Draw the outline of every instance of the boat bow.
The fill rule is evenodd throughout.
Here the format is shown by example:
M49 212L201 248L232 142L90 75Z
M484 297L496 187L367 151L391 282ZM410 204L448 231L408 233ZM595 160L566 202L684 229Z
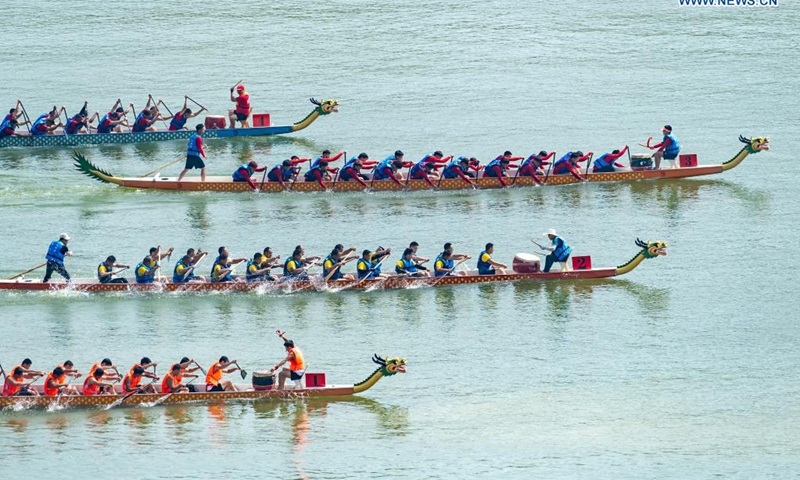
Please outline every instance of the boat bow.
M354 385L353 392L357 394L367 390L376 384L381 378L385 377L392 376L398 373L405 373L407 361L405 358L380 358L376 353L372 359L374 363L378 364L380 366L368 378L361 382Z
M651 241L645 242L637 238L635 244L641 248L640 252L635 255L630 261L616 268L616 276L623 275L628 273L637 267L646 259L654 258L667 255L667 243L662 241Z
M77 151L73 151L74 164L77 170L89 177L104 183L111 183L119 185L123 184L122 180L117 178L112 174L93 164L81 153Z
M323 116L338 112L338 101L331 99L319 101L311 97L310 102L316 106L313 111L302 120L292 125L291 131L295 132L306 128L321 116Z
M758 153L770 149L769 138L765 137L752 137L748 139L740 135L739 140L746 145L731 159L723 163L721 167L723 172L733 169L737 166L749 155Z

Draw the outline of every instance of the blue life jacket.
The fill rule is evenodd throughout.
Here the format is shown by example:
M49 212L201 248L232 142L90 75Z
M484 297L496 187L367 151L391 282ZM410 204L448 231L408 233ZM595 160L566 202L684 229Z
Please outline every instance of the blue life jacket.
M463 157L458 158L460 159L454 159L449 162L443 171L443 178L455 178L459 177L457 171L464 173L462 168L460 162Z
M212 283L216 283L223 282L232 281L231 271L229 272L222 277L215 279L214 270L215 266L220 266L224 269L229 269L231 265L230 263L225 264L219 263L221 262L216 261L212 267L212 272L211 277Z
M446 260L440 256L437 256L434 263L434 267L440 260L443 264L443 268L448 269L452 269L454 266L454 262L452 259ZM435 276L439 277L448 275L453 272L440 273L439 271L435 271ZM435 270L435 266L434 269Z
M180 119L176 116L175 116L171 119L170 126L174 128L174 130L180 130L184 127L187 122L187 116L184 114Z
M142 275L139 274L139 268L143 267L148 270L148 267L142 262L135 267L135 274L136 282L142 284L146 284L153 283L155 279L155 270L150 270L150 273Z
M375 273L369 270L374 267L373 263L362 258L357 261L357 270L358 278L362 279L366 277L371 278L375 278Z
M293 169L284 170L282 165L278 165L270 169L267 176L269 180L275 182L279 181L279 175L281 175L284 182L290 180L293 173Z
M64 253L62 253L62 249L67 246L59 240L51 242L48 248L46 255L46 259L54 262L58 264L63 264L64 260Z
M232 179L237 182L245 182L246 180L245 175L244 177L244 172L247 172L251 176L255 173L249 166L249 162L240 166L232 175Z
M558 236L557 236L552 240L552 244L556 246L555 250L553 251L553 255L556 257L557 261L562 262L566 260L572 251L571 247L567 244L565 240Z
M49 118L49 114L46 113L39 116L33 123L31 127L31 135L46 135L46 129L43 131L39 131L37 127L45 124Z
M354 177L349 173L349 169L351 168L358 173L358 169L354 165L358 157L353 157L348 161L344 164L339 173L339 180L347 181Z
M138 114L133 125L132 130L134 132L144 132L149 125L150 120L144 117L144 115L147 110L144 110Z
M326 169L325 169L318 165L315 165L315 166L308 170L304 175L305 181L309 181L309 182L318 180L317 179L315 175L314 177L314 171L319 171L322 176L326 173Z
M614 160L608 160L607 158L610 154L606 153L594 160L593 165L593 170L601 170L609 167L614 165Z
M185 283L189 280L195 278L192 270L192 273L186 274L185 269L182 274L178 274L177 271L178 267L182 265L186 268L190 267L192 265L185 265L182 261L178 261L175 266L173 270L173 276L172 283Z
M10 114L6 114L2 121L1 123L0 121L0 131L4 130L10 126L11 114L9 113Z
M381 274L382 264L380 264L380 260L376 260L378 261L372 262L372 268L374 268L374 275L372 276L378 276Z
M246 268L246 279L249 280L263 279L266 275L264 273L258 274L251 274L250 271L250 267L254 265L256 266L256 269L260 269L260 264L256 264L252 259L247 261Z
M671 134L665 134L662 141L666 141L668 138L672 141L671 145L667 147L664 151L664 156L669 156L673 158L679 153L680 149L680 145L677 139Z
M402 258L399 260L404 264L402 269L397 265L395 269L397 274L406 273L404 272L413 273L418 271L418 270L413 260L409 260Z
M100 273L100 269L101 267L108 268L108 270L103 273L107 273L111 271L113 267L106 267L106 265L102 262L98 265L97 270L97 276L100 283L109 283L113 277L109 276L105 277L106 278L101 277Z
M76 115L69 119L64 129L65 133L70 135L75 134L86 124L82 122L77 119L80 114L76 114Z
M488 252L482 251L478 257L477 267L480 274L488 274L493 268L492 264L488 262L483 261L482 256Z
M390 178L384 171L387 167L394 173L394 168L393 163L396 157L390 156L385 159L379 163L375 169L374 178L376 180L381 180Z
M291 260L295 262L295 268L297 269L301 268L305 266L305 264L299 260L295 260L293 257L291 257L285 261L283 268L283 275L286 277L297 277L299 274L289 272L288 268L288 264Z
M201 156L201 153L197 146L196 141L198 138L202 138L202 136L194 132L189 138L187 146L187 155L191 155L199 157Z
M552 173L555 175L570 173L569 172L568 164L571 164L570 159L573 152L569 151L553 164L553 169Z
M311 164L310 169L316 168L323 159L323 157L319 156L321 157L317 157Z
M486 176L493 177L498 177L493 167L498 166L502 169L501 161L502 157L497 157L486 165L484 171Z
M328 280L334 280L339 279L343 277L340 265L333 268L335 271ZM324 262L330 261L334 265L339 262L330 255L325 258ZM323 262L323 277L327 278L330 273L331 275L331 270L325 268Z

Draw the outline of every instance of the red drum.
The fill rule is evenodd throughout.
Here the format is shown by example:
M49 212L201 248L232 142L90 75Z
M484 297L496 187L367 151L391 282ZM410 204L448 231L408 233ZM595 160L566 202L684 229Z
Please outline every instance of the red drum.
M536 273L540 272L540 260L538 256L526 253L519 253L515 255L512 266L513 270L517 273Z
M252 373L252 383L254 390L259 391L263 391L272 390L274 383L274 373L267 371L257 371Z
M205 129L222 129L226 128L226 118L223 116L209 115L205 117Z

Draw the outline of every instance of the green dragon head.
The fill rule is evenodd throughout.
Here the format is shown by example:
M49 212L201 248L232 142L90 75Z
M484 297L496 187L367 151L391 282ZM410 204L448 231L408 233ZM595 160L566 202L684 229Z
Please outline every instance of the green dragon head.
M405 358L381 358L376 353L373 357L373 362L381 366L380 371L385 376L391 376L397 373L405 373L407 361Z
M317 105L316 111L321 115L326 115L338 112L338 101L333 99L324 100L321 102L313 98L309 98L311 103Z
M769 138L765 137L752 137L748 139L743 136L740 136L739 139L742 143L745 143L748 150L750 154L754 154L762 151L770 149Z
M668 245L666 242L658 241L651 241L645 242L637 238L635 244L641 248L643 254L646 259L653 258L660 256L666 256L667 252L666 250Z

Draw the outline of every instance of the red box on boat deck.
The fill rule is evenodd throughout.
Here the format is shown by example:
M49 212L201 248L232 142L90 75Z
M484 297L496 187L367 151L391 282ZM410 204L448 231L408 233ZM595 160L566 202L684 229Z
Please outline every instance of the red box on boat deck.
M681 168L694 167L698 166L697 154L680 154L679 157L679 165Z
M226 128L226 119L224 116L220 116L208 115L205 119L205 129L222 129Z
M307 388L318 388L326 386L326 377L324 373L307 373L304 375Z
M271 121L269 112L264 114L253 114L253 127L267 127L271 126Z
M591 256L576 256L572 258L572 266L573 270L588 270L592 269Z

